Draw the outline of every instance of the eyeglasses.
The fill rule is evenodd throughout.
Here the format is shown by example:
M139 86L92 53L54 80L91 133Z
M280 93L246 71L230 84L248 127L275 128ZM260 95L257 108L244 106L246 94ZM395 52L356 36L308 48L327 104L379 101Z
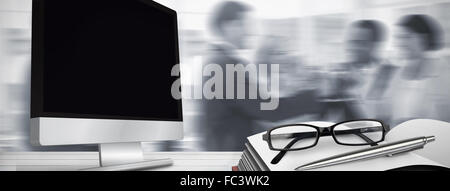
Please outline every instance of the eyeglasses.
M316 146L320 136L332 136L334 140L337 144L351 146L357 146L368 145L375 146L380 142L384 141L385 135L389 130L389 127L385 125L382 121L370 119L362 119L360 120L354 120L341 122L328 127L322 127L306 124L293 124L276 127L267 131L267 133L263 135L263 140L268 142L269 149L281 152L270 162L273 164L277 164L283 157L287 151L294 151L307 149Z

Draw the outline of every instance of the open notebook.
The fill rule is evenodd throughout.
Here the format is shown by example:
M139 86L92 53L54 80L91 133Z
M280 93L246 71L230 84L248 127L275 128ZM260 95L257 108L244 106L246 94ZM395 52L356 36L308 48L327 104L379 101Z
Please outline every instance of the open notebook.
M394 169L402 167L417 165L428 165L450 168L450 151L446 148L450 143L450 123L432 120L422 120L418 119L405 122L395 127L387 134L386 139L382 144L420 136L436 136L436 141L426 145L424 149L407 153L396 155L392 157L384 157L359 161L321 168L314 169L318 171L338 171L347 170L356 171L360 170L369 171L380 171ZM318 143L315 147L309 149L297 151L289 151L278 164L274 165L269 162L278 154L278 151L273 151L269 149L267 142L263 141L262 137L265 132L248 137L248 145L251 145L261 160L266 164L267 170L276 171L286 171L293 170L297 167L304 164L335 155L364 148L370 146L347 146L336 144L331 136L321 137ZM325 122L311 122L309 123L317 126L331 126L333 123Z

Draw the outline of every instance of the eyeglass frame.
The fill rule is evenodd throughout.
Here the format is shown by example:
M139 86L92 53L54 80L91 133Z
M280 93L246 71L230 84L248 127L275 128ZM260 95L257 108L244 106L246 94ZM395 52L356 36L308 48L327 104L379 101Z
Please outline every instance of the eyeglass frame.
M328 127L321 127L313 125L307 124L288 124L276 127L269 130L268 130L266 134L263 134L263 140L267 142L270 150L279 151L296 151L311 148L317 145L320 138L320 137L325 136L329 136L331 135L336 143L340 145L353 146L362 146L376 144L381 142L385 140L385 136L390 129L388 125L384 124L381 120L371 119L360 119L356 120L348 120L340 122ZM371 140L371 142L365 143L353 144L347 143L343 143L339 142L335 136L335 132L334 131L335 127L342 124L351 122L355 122L357 121L370 121L379 122L382 126L382 136L381 140L377 141L376 141ZM316 140L315 140L314 144L311 145L306 147L290 149L290 148L286 149L282 149L274 148L272 144L272 140L273 139L269 138L272 131L278 129L286 127L295 126L300 126L298 125L311 127L317 130Z

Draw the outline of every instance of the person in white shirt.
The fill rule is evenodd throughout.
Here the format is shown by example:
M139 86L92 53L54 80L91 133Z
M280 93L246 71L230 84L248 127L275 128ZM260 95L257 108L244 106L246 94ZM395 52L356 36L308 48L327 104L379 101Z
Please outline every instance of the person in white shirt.
M393 63L398 67L396 71L387 94L388 106L384 109L391 117L391 127L408 120L420 118L436 119L446 121L450 120L449 113L449 90L449 85L448 70L448 63L442 63L442 59L432 57L432 54L439 50L443 47L443 33L440 25L435 19L427 15L406 15L401 18L397 25L394 35L394 40L398 53L399 58Z

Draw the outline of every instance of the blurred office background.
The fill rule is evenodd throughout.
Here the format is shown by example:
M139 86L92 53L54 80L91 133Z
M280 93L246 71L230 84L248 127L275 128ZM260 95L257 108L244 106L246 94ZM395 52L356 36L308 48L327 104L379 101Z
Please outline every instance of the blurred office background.
M386 24L387 38L379 52L380 56L389 60L394 65L398 67L395 37L396 24L402 16L412 14L426 14L437 20L446 38L442 39L443 48L432 52L430 56L446 66L450 65L450 11L450 0L294 0L247 0L242 2L252 8L252 22L253 48L247 52L249 62L254 62L264 55L258 54L258 49L273 40L277 45L271 44L272 48L281 53L290 56L294 55L293 64L296 69L292 71L294 76L305 72L317 74L316 79L310 78L311 84L325 94L333 88L323 90L321 81L326 81L324 76L335 76L336 64L348 62L348 54L346 47L349 25L354 21L364 19L374 19ZM29 104L31 33L31 0L0 0L0 151L22 151L38 149L29 145L28 137L29 127ZM179 22L180 53L182 65L182 81L185 86L191 87L200 86L194 81L195 76L202 74L202 68L208 56L209 45L214 38L208 22L215 13L214 8L223 0L155 0L177 11ZM182 151L217 150L213 148L207 148L204 142L205 137L210 135L204 133L200 118L204 115L201 100L188 99L183 101L185 121L185 139L181 141L173 141L161 143L144 143L146 150L169 150ZM440 83L433 87L436 92L438 105L426 118L433 118L448 121L450 88L447 66L433 74L440 77ZM370 118L383 117L393 126L406 116L395 118L379 115L379 109L386 109L385 103L367 101L367 107L373 107L368 113ZM314 114L306 117L294 119L294 121L305 120L324 120L339 119L339 117L322 118ZM96 148L79 146L63 148L69 150L91 150ZM269 123L261 122L261 130L277 123ZM281 76L282 82L291 79L288 74ZM426 103L410 103L414 104L428 104Z

